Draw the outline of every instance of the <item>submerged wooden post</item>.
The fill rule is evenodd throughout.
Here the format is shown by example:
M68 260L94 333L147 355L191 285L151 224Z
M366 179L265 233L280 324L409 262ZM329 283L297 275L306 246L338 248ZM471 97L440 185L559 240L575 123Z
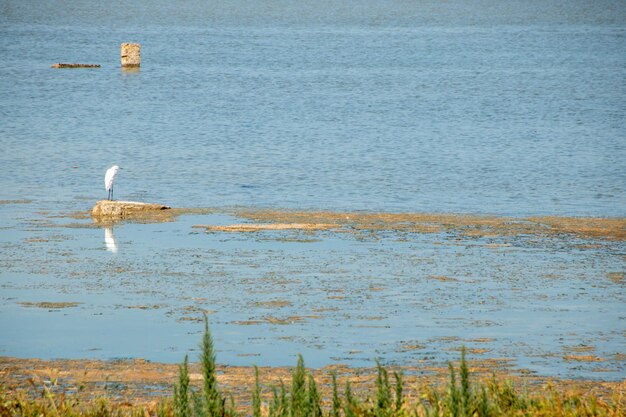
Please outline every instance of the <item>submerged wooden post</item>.
M121 64L122 68L136 68L140 67L140 49L141 45L137 43L121 43Z

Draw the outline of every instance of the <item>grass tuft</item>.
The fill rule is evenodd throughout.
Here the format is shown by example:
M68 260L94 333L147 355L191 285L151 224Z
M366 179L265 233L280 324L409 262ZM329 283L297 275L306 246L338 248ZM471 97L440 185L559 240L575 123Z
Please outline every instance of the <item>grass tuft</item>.
M341 409L341 402L339 398L337 384L337 375L335 371L331 372L332 382L332 407L330 417L340 417Z
M374 412L376 417L389 417L391 409L391 390L389 382L387 370L382 366L378 360L376 360L377 370L376 388L377 392L375 411Z
M448 363L450 373L450 377L448 389L448 394L446 403L448 412L451 417L459 417L459 403L460 398L457 386L456 379L456 375L455 370L452 363Z
M174 385L174 395L173 399L174 407L174 415L177 417L191 417L191 410L189 402L189 382L190 384L188 365L188 356L185 354L183 364L179 366L179 376L178 383Z
M223 417L225 409L224 406L225 401L218 389L216 375L216 357L214 349L213 340L208 325L208 317L204 313L204 322L205 328L201 346L201 356L202 374L204 379L203 392L203 415L207 417Z
M461 401L460 408L462 416L466 417L470 417L473 413L470 406L472 402L472 397L470 386L469 369L466 360L466 349L463 345L461 353L461 361L459 371L461 380L460 389L461 387L460 397Z
M255 385L253 393L252 403L253 411L253 417L261 417L261 392L259 378L259 371L257 366L255 364L254 368L255 376Z
M400 414L403 407L403 375L402 370L398 372L394 372L394 376L396 381L395 388L395 411L397 415Z

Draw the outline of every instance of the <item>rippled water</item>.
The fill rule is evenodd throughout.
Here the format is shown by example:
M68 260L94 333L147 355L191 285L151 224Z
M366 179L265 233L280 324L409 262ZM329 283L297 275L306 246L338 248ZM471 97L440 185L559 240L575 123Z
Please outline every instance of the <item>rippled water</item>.
M479 349L481 338L493 339L488 355L514 358L515 365L546 374L618 378L623 374L623 283L624 243L522 238L477 240L453 234L363 237L327 234L304 236L281 233L258 236L204 235L190 228L196 222L236 222L224 210L233 206L342 210L489 213L518 216L546 214L624 217L626 205L626 142L624 133L626 62L626 2L383 1L343 2L232 1L19 2L6 0L0 8L0 200L32 200L26 204L0 204L0 328L9 336L0 343L1 355L93 357L138 356L176 362L198 339L197 309L209 309L224 363L290 364L299 349L314 367L338 360L361 366L377 356L408 365L427 357L439 362L454 357L461 342ZM112 230L84 227L60 228L56 214L88 209L104 196L103 172L114 163L123 167L115 187L116 198L159 202L179 207L215 207L216 215L184 218L166 225L121 225ZM142 68L136 73L119 69L120 42L142 43ZM563 355L578 345L591 346L604 364L564 362ZM19 303L75 300L80 306L51 312ZM53 70L54 62L100 63L103 68L90 70ZM270 318L283 318L309 316L291 323L272 324ZM266 302L289 301L280 308Z
M32 198L55 201L103 197L103 171L115 162L126 169L118 180L117 197L156 199L178 206L258 205L301 208L468 212L510 214L624 215L626 182L624 133L626 56L624 2L569 3L565 9L548 1L504 6L497 2L348 2L328 9L263 0L254 6L236 2L232 7L202 2L185 2L179 7L166 2L125 2L94 5L87 1L29 5L5 1L0 32L0 55L7 64L0 69L2 163L0 198ZM119 43L132 40L142 44L142 67L139 73L123 73L119 67ZM101 70L53 71L49 65L58 61L101 63Z

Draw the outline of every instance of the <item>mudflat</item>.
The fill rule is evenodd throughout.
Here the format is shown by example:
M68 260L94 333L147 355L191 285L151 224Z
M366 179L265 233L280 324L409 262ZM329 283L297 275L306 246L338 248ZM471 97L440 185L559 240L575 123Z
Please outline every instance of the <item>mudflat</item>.
M53 393L71 395L84 402L103 397L117 405L155 407L160 400L171 397L178 373L179 365L146 361L142 359L98 360L47 360L0 357L0 383L8 394L22 394L33 399L40 398L44 386ZM548 385L560 392L575 392L580 395L606 400L623 397L626 392L626 381L611 382L591 380L555 379L515 372L508 368L506 359L468 361L472 379L485 381L495 376L501 380L508 380L516 387L531 395L544 393ZM338 386L343 387L348 379L356 394L363 398L374 392L377 373L375 368L354 368L338 364L317 369L311 369L326 404L332 396L332 371L337 373ZM221 391L233 397L241 411L248 410L254 387L254 367L229 366L221 365L217 369L217 379ZM415 367L388 367L390 371L403 371L404 395L408 402L414 402L427 387L436 388L446 384L449 376L447 368L424 366ZM269 400L271 396L271 388L280 386L281 380L287 387L291 382L292 367L259 367L259 376L263 397ZM200 388L202 384L202 377L199 363L190 363L190 385Z

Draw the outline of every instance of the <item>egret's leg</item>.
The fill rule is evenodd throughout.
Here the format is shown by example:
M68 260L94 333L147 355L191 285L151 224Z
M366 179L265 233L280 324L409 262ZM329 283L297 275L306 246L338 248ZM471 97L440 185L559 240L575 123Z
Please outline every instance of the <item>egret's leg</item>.
M111 200L113 200L113 187L111 187Z

